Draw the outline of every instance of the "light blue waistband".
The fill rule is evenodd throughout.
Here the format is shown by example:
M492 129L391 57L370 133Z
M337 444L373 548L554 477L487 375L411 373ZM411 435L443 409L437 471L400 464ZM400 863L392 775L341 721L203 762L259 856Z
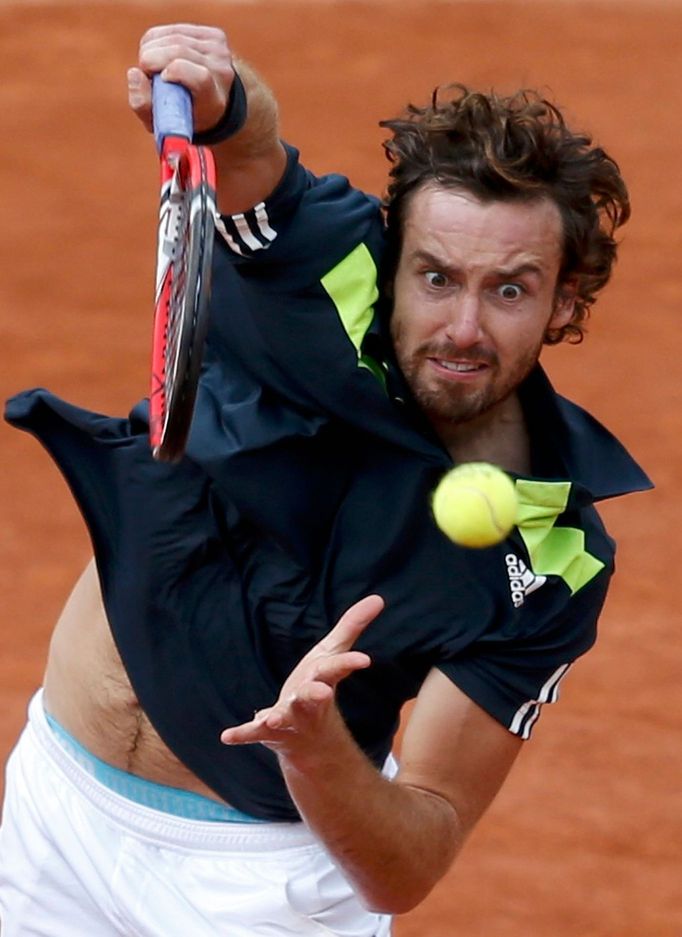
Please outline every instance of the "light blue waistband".
M184 818L202 821L248 823L258 823L263 822L226 804L222 804L198 794L152 782L109 765L92 754L83 746L56 720L45 711L47 722L62 746L76 762L102 785L129 800L152 809Z

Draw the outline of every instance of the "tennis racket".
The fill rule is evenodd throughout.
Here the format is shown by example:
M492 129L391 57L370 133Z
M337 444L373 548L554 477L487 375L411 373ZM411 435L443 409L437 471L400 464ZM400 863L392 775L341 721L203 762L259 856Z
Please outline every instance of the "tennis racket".
M191 94L183 87L154 76L152 86L152 104L154 135L160 157L161 189L152 352L150 406L150 442L154 459L168 462L178 461L184 452L193 414L208 323L212 254L216 208L214 160L210 150L192 145L193 127Z

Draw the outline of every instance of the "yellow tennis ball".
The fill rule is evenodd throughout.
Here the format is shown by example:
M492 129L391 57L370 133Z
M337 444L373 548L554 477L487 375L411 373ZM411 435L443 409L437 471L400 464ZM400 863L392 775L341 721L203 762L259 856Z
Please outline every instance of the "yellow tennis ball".
M503 471L490 463L471 462L459 465L444 475L433 493L432 504L433 515L440 529L454 542L465 547L482 548L496 544L508 535L516 521L518 504L515 486L510 477Z

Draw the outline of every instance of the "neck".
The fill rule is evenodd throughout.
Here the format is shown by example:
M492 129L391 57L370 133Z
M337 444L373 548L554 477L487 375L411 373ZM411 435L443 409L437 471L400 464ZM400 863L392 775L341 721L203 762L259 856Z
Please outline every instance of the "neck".
M455 463L474 461L484 461L494 463L504 469L521 474L528 474L530 470L530 447L528 433L520 403L515 393L489 411L472 420L460 424L440 423L434 427L439 437Z

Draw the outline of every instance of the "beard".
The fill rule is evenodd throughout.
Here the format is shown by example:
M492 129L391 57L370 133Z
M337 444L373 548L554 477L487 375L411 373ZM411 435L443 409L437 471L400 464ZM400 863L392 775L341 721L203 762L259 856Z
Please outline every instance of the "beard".
M470 348L465 352L459 352L453 345L433 344L424 344L405 360L396 346L398 362L414 398L429 421L435 426L446 424L454 426L470 422L495 411L496 407L509 398L537 364L542 346L542 341L530 349L503 368L496 353L482 348ZM461 385L441 379L430 369L428 358L447 359L453 357L462 362L485 363L487 367L478 384Z

